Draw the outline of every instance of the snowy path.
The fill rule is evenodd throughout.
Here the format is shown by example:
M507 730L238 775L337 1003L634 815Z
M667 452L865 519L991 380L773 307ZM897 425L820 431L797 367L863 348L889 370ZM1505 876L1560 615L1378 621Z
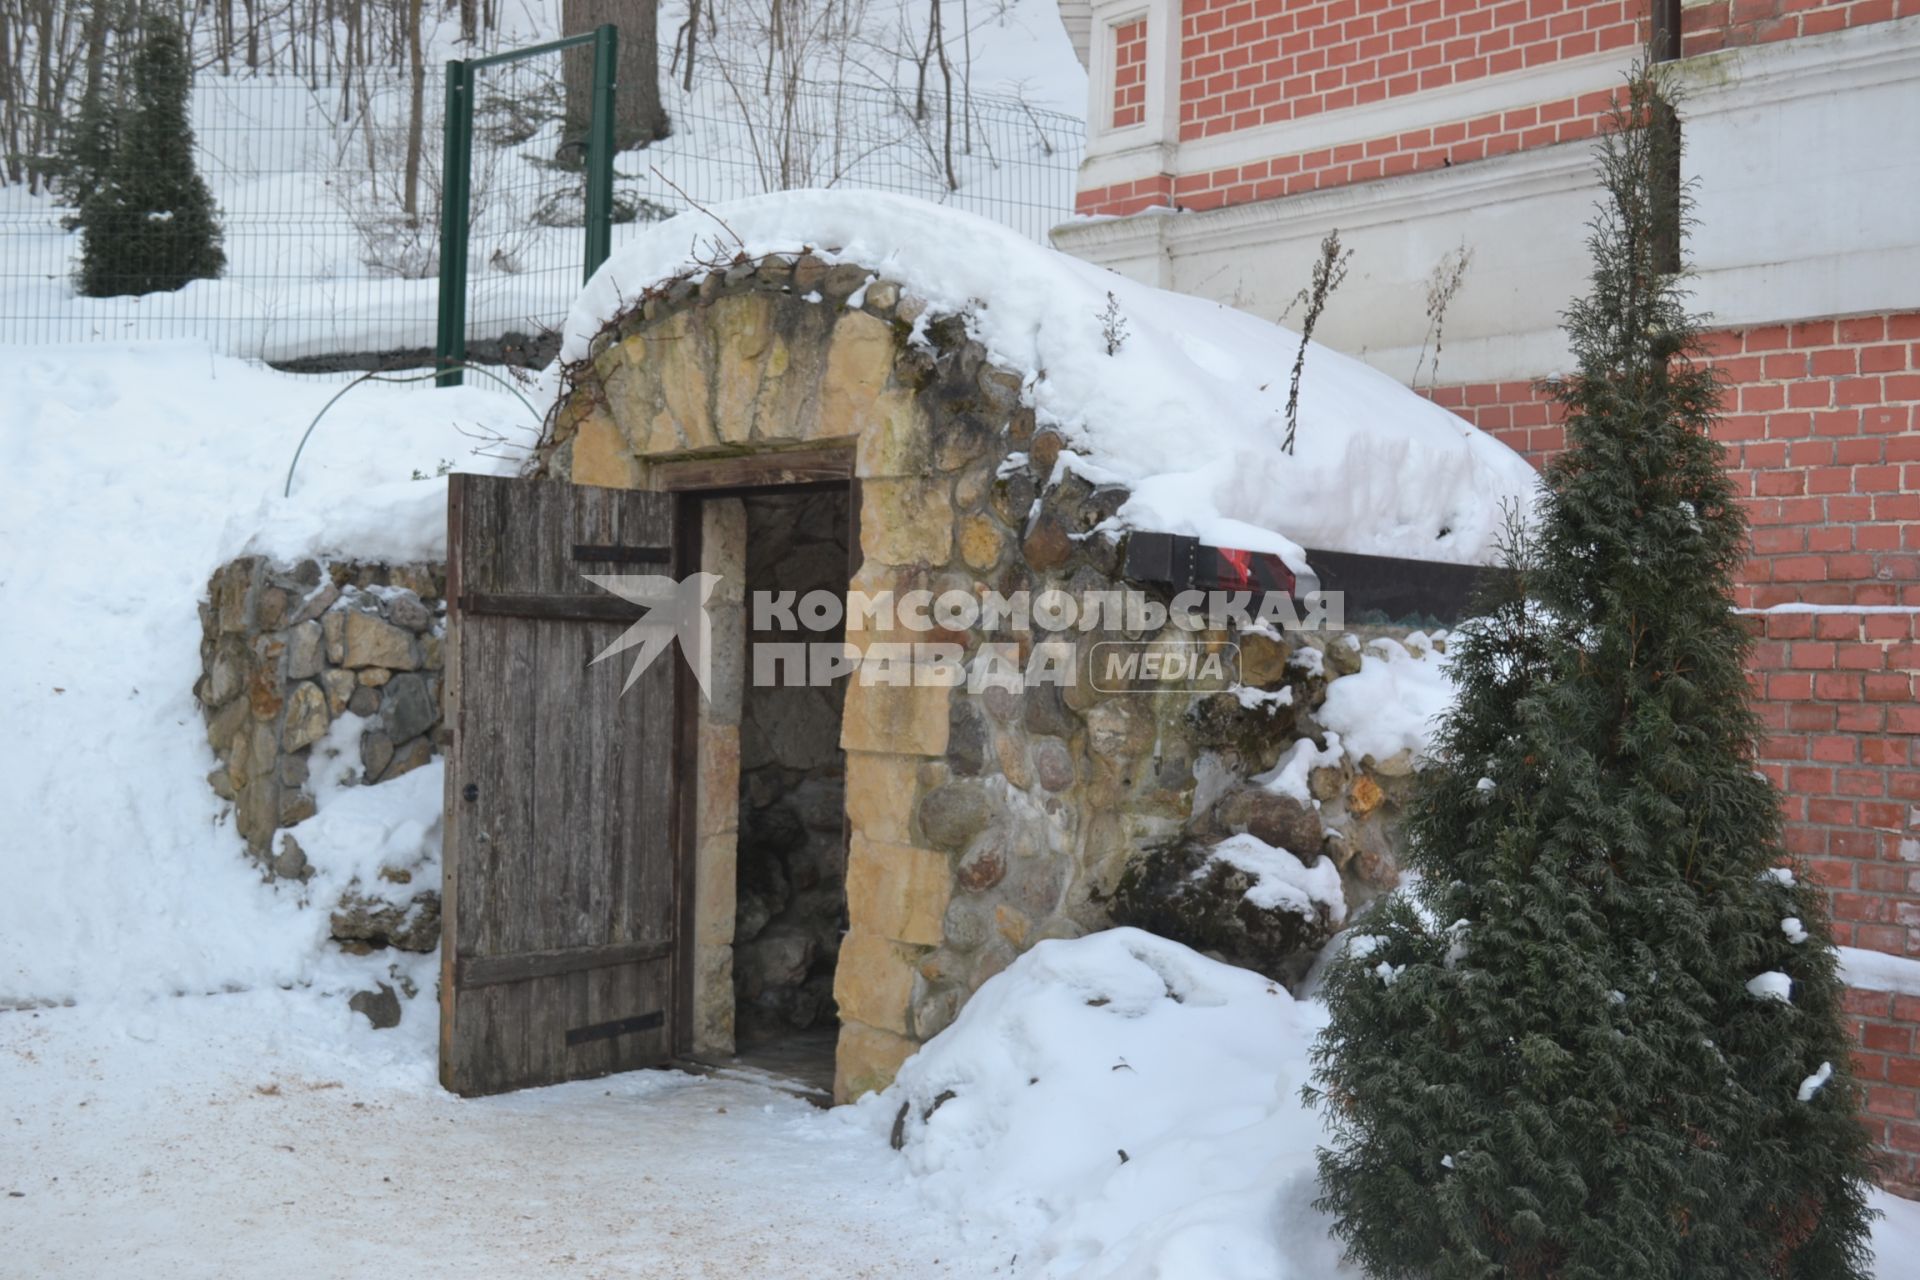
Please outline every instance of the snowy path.
M176 1000L145 1007L0 1013L0 1276L96 1277L101 1275L331 1277L353 1274L480 1277L940 1277L990 1275L907 1190L900 1159L869 1131L757 1084L649 1072L492 1099L464 1101L438 1091L431 1081L431 1046L416 1035L344 1027L336 1001L273 992ZM420 1027L434 1010L417 1004L407 1016Z
M648 1072L482 1100L457 1100L434 1085L431 1000L414 1002L400 1031L374 1033L334 997L275 991L0 1014L0 1277L257 1277L326 1280L356 1274L489 1280L537 1276L679 1280L935 1280L1017 1275L1047 1253L1035 1241L964 1244L965 1212L922 1199L867 1114L821 1111L757 1083ZM1208 1244L1248 1243L1218 1218L1205 1218L1200 1237L1164 1251L1148 1239L1128 1266L1124 1247L1103 1259L1152 1280L1215 1280L1240 1268L1201 1261ZM1907 1276L1920 1242L1920 1206L1877 1194L1878 1280ZM1250 1230L1276 1214L1300 1226L1306 1211L1284 1194L1247 1218ZM992 1171L974 1171L970 1196L994 1194ZM1201 1144L1200 1159L1217 1159L1225 1148ZM1075 1274L1058 1256L1046 1275ZM1288 1273L1323 1280L1328 1272L1313 1267Z

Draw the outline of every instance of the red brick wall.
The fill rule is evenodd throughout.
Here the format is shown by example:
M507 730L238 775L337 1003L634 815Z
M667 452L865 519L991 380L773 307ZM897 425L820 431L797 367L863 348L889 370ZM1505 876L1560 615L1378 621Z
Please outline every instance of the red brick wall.
M1736 483L1748 502L1755 540L1738 604L1761 609L1784 603L1920 607L1920 312L1755 327L1710 335L1709 347L1729 383L1718 435L1728 448ZM1495 435L1538 464L1564 444L1553 409L1529 382L1449 386L1431 391L1432 398Z
M1614 93L1603 91L1582 96L1310 152L1279 156L1219 170L1083 190L1076 194L1076 212L1085 215L1123 216L1159 206L1204 210L1464 163L1541 146L1594 138L1606 117Z
M1830 891L1834 930L1840 944L1920 958L1920 863L1909 859L1916 848L1912 811L1920 801L1920 717L1912 702L1916 658L1916 613L1777 612L1751 615L1756 638L1751 675L1765 734L1759 746L1759 767L1783 788L1788 850L1804 861L1808 874Z
M1634 45L1645 39L1646 0L1213 0L1186 0L1182 20L1180 138L1187 140L1290 120L1584 54ZM1228 168L1168 175L1079 191L1075 210L1082 215L1126 216L1155 207L1216 208L1466 163L1526 149L1591 138L1612 97L1604 91L1466 119L1430 121L1422 128L1311 152L1263 156ZM1684 51L1696 54L1920 15L1920 0L1723 0L1684 10ZM1124 105L1117 66L1113 124L1138 123L1144 110L1144 30L1142 26L1140 106Z
M1258 0L1187 0L1182 9L1180 137L1184 140L1272 124L1641 43L1646 39L1647 0ZM1723 0L1683 10L1683 52L1688 55L1833 31L1920 13L1920 0Z
M1082 215L1125 216L1156 208L1171 208L1173 203L1173 179L1165 174L1151 178L1081 191L1076 194L1076 213Z
M1115 57L1111 125L1116 129L1141 124L1145 117L1146 84L1147 22L1144 17L1116 26L1114 33Z
M1182 13L1180 137L1184 140L1281 122L1633 44L1641 40L1642 0L1271 0L1186 0Z
M1538 469L1565 445L1558 407L1552 404L1532 381L1511 381L1452 385L1420 390L1429 398L1491 434L1522 455Z
M1867 1091L1865 1122L1887 1161L1886 1178L1889 1189L1920 1197L1920 1051L1920 997L1857 989L1848 991L1847 1007L1860 1048L1855 1055L1855 1067Z
M1606 117L1613 94L1607 91L1460 121L1456 121L1313 152L1278 157L1220 170L1176 177L1173 188L1176 201L1183 208L1206 209L1461 164L1536 147L1593 138Z
M1787 847L1828 892L1837 942L1920 959L1920 649L1920 312L1748 328L1711 335L1709 346L1729 382L1719 434L1753 522L1753 550L1737 592L1757 634L1751 673L1764 732L1758 764L1783 789ZM1848 994L1858 1042L1857 1065L1868 1090L1868 1124L1892 1161L1890 1184L1920 1195L1920 999L1856 989ZM1565 445L1555 410L1528 382L1439 387L1431 396L1540 464Z
M1735 46L1750 45L1819 34L1920 14L1920 0L1722 0L1683 10L1683 54L1689 56Z

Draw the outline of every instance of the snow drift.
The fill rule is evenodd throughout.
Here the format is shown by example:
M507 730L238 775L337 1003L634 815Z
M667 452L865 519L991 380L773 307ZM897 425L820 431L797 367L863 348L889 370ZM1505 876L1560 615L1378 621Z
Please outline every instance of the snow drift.
M325 945L328 899L304 906L295 888L263 886L204 777L214 763L192 687L199 672L197 604L215 567L246 549L282 558L345 551L371 558L413 559L445 554L445 481L427 478L455 458L470 470L511 465L474 456L468 429L530 439L532 416L511 396L471 388L438 392L369 384L336 404L307 447L289 500L279 496L300 433L341 386L270 373L189 343L15 349L0 422L0 690L9 730L0 743L0 1005L108 999L320 980L344 960ZM331 806L308 832L329 888L359 868L334 848L363 840L352 808ZM373 788L359 801L413 802L415 812L381 814L386 825L424 828L438 819L439 797L425 777L405 789Z
M1139 930L1121 928L1070 941L1042 941L976 992L953 1024L904 1065L894 1085L857 1108L867 1124L894 1131L924 1196L943 1213L962 1219L982 1251L1004 1248L1019 1275L1231 1280L1322 1279L1343 1273L1323 1218L1311 1209L1318 1122L1299 1102L1311 1040L1324 1019L1319 1007L1294 1001L1280 985Z
M1134 496L1118 517L1128 527L1202 536L1212 542L1297 557L1301 546L1470 563L1491 558L1506 502L1529 505L1537 480L1529 464L1502 444L1361 362L1314 343L1305 362L1296 450L1282 451L1289 373L1300 339L1287 329L1210 301L1151 288L1039 245L982 218L905 197L866 192L800 191L750 199L664 221L614 254L588 284L563 327L562 362L581 359L604 323L661 282L732 259L811 249L828 261L865 265L929 301L929 315L961 315L996 363L1021 374L1038 420L1064 434L1072 451L1061 464L1130 487Z
M1431 737L1457 695L1442 647L1449 637L1445 631L1431 635L1417 631L1400 640L1389 637L1374 637L1361 648L1360 671L1329 684L1325 703L1314 712L1319 722L1338 736L1346 752L1356 761L1367 755L1383 761L1405 750L1414 760L1425 761ZM1348 643L1350 636L1335 643Z

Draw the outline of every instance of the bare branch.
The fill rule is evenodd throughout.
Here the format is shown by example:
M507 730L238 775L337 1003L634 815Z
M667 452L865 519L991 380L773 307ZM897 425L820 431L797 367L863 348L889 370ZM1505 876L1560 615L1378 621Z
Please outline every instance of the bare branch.
M1299 394L1307 351L1315 328L1328 298L1345 279L1352 254L1351 250L1342 250L1338 230L1334 227L1323 240L1313 270L1310 284L1302 289L1288 308L1304 303L1306 308L1298 350L1292 367L1286 409L1286 431L1282 444L1282 450L1290 455L1294 452L1298 421Z

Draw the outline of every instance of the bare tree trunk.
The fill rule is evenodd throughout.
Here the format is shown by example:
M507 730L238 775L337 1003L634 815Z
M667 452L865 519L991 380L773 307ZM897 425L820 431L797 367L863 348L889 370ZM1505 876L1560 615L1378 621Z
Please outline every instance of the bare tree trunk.
M459 10L461 25L461 39L467 45L473 45L478 39L478 13L476 0L459 0Z
M929 23L926 40L916 59L917 70L914 114L916 121L925 121L927 113L926 93L928 68L939 36L940 16L939 5L941 0L929 0Z
M352 90L358 51L358 36L360 17L360 0L343 0L342 17L345 27L344 51L341 60L341 110L343 119L351 114Z
M104 86L105 60L110 19L108 0L89 0L85 25L85 71L82 94L82 101L96 101Z
M691 91L698 43L698 31L702 10L702 0L689 0L688 16L684 28L686 36L685 52L686 58L682 79L682 91Z
M38 108L29 115L29 147L34 156L46 155L50 148L49 122L58 114L53 107L53 68L52 61L54 0L41 0L38 14L36 88L35 102ZM43 175L38 164L31 166L29 177L30 190L38 195L43 188Z
M422 13L422 0L410 0L407 7L409 51L411 75L411 93L403 197L403 210L412 226L418 226L419 203L418 197L424 126L424 88L425 74L421 35Z
M359 128L363 141L369 184L377 189L380 181L380 169L375 124L366 68L364 66L356 88L359 99Z
M772 93L775 66L785 52L787 43L786 39L785 6L778 0L772 0L768 30L767 57L763 83L763 92Z
M946 179L949 189L954 191L958 186L953 160L954 108L952 67L944 46L944 33L942 32L937 48L944 89L944 112L943 161ZM940 0L933 0L933 7L937 16L940 9Z
M669 124L660 97L657 61L657 0L562 0L563 35L583 34L609 21L619 28L614 142L617 150L642 145L666 136ZM567 145L582 145L592 116L593 52L589 46L567 51L563 61L565 88Z
M963 34L963 110L964 136L963 151L971 156L973 150L972 133L973 104L971 94L971 72L972 66L970 14L968 0L961 0L961 11Z
M0 139L4 139L5 162L4 177L7 182L19 183L23 177L20 152L19 113L20 104L19 81L14 60L14 43L9 10L0 7Z

